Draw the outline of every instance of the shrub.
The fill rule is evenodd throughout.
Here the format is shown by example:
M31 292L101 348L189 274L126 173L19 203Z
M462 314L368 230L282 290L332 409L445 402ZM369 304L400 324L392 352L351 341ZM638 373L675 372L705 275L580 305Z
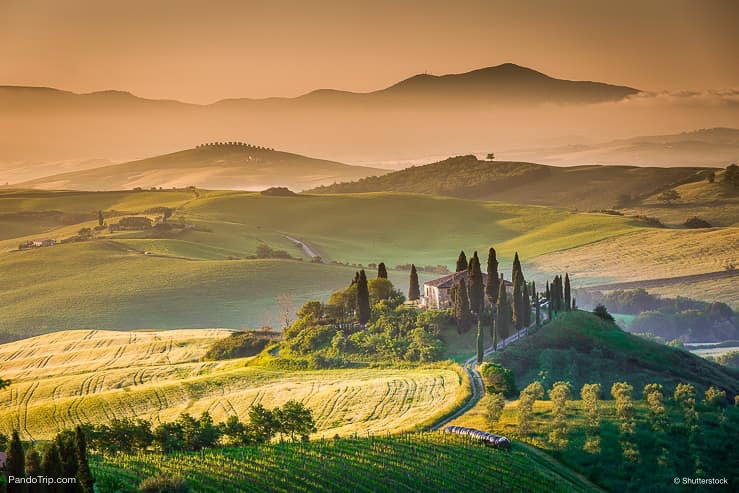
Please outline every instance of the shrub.
M188 485L184 479L176 476L171 476L165 473L160 473L156 476L148 478L142 481L139 486L139 491L142 493L188 493L190 490Z
M245 357L254 356L261 352L271 341L273 337L259 336L253 332L237 332L228 336L213 343L204 356L204 360L220 360Z
M712 226L710 223L696 216L687 219L684 224L685 227L694 229L703 228L711 228Z
M611 322L615 321L612 315L608 311L604 305L598 304L593 311L593 314L606 321Z

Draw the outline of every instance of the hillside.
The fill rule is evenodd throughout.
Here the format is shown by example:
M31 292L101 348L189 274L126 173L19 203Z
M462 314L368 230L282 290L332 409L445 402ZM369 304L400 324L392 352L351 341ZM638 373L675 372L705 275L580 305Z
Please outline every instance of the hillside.
M663 345L626 333L615 324L604 322L590 313L578 311L562 314L530 336L494 355L493 359L514 371L517 385L522 388L533 380L542 380L546 387L559 380L570 382L577 390L585 383L599 382L606 390L615 382L627 381L640 390L646 383L660 383L671 390L679 383L691 383L701 392L714 385L726 391L730 398L739 393L739 372L706 360L687 351Z
M12 379L12 385L0 405L0 432L9 435L14 428L19 429L26 439L48 439L61 429L70 429L81 423L105 423L113 418L140 417L154 422L174 421L182 411L197 415L207 410L218 423L235 414L244 420L251 404L260 403L271 409L292 398L301 401L314 412L319 436L396 432L414 429L418 424L454 407L462 387L461 379L454 369L445 365L407 369L362 369L292 371L248 365L249 358L210 362L200 361L210 344L227 335L227 330L204 330L143 331L123 332L92 330L61 331L0 346L0 365L3 377Z
M474 199L492 200L554 206L565 206L583 209L600 209L611 208L619 199L620 195L635 196L647 195L674 184L701 180L707 169L694 167L666 168L623 166L589 166L557 167L530 163L480 160L474 155L454 157L438 162L359 180L352 183L343 183L321 187L310 191L316 193L349 193L386 191L424 193Z
M297 191L339 181L357 179L370 175L383 174L384 170L348 165L260 147L225 143L216 145L208 145L142 160L48 176L18 184L20 188L83 190L91 191L159 187L168 188L182 188L190 186L213 189L262 190L273 186L285 186Z
M195 491L204 493L317 491L326 492L366 491L381 492L431 492L448 491L489 492L491 482L504 491L520 491L581 492L592 491L592 485L556 463L545 460L528 449L515 446L510 452L498 451L459 437L433 433L407 435L396 437L357 437L318 441L305 444L288 443L210 452L203 456L194 453L174 457L149 454L132 458L121 456L107 458L91 464L99 483L113 490L129 493L136 491L134 485L144 478L162 471L183 476ZM271 474L278 469L281 474Z
M0 191L0 276L0 298L8 300L0 314L0 327L6 338L34 335L53 330L84 327L117 328L256 327L279 324L278 296L291 294L293 311L308 299L322 299L350 282L359 264L387 263L391 280L404 292L408 287L408 270L392 268L398 265L436 266L442 264L451 269L460 249L483 252L495 245L502 265L501 272L507 272L515 251L520 253L528 277L541 282L564 269L572 273L574 286L712 272L735 260L735 230L676 230L655 228L635 218L589 213L575 213L556 208L517 205L421 195L385 193L279 197L235 191L171 190L167 191L88 192ZM64 239L74 237L81 228L97 226L96 213L101 209L110 225L126 215L142 214L157 207L176 208L171 223L193 226L183 229L117 232L100 231L94 240L17 252L19 243L40 238ZM710 301L723 300L736 291L726 279L721 292L683 285L679 294ZM253 258L260 244L304 260ZM315 263L286 236L298 239L324 258L324 264ZM695 253L692 258L673 254L689 246ZM421 270L421 282L439 275ZM88 274L92 265L97 269L95 277ZM617 261L615 252L620 252L625 261Z
M724 167L739 160L739 129L729 128L709 128L674 134L635 137L594 144L583 144L521 150L512 150L499 153L500 157L510 160L529 160L554 165L578 165L587 164L661 166L713 166Z

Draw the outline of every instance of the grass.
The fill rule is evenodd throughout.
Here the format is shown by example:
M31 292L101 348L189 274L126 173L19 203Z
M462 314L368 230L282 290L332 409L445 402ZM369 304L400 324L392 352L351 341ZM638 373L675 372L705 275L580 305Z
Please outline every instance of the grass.
M366 264L383 261L389 266L413 263L420 265L453 264L460 249L485 251L494 244L498 249L503 271L517 249L525 260L531 256L584 244L642 229L639 223L623 218L593 214L577 214L556 209L405 194L371 194L283 197L269 197L254 193L227 191L75 192L7 191L0 194L0 208L18 218L31 211L58 211L90 217L83 222L63 225L41 233L19 232L27 235L0 241L0 273L4 280L0 290L6 308L0 314L0 329L11 337L28 336L53 330L86 327L126 329L141 327L229 327L278 325L278 295L292 292L296 308L307 299L326 299L331 292L347 285L358 268L272 260L246 260L261 242L309 260L284 234L303 240L327 259ZM20 242L41 236L62 239L74 235L82 227L94 227L97 210L139 213L156 206L177 207L176 219L199 227L165 238L151 238L151 232L101 233L98 240L21 252L12 251ZM408 288L408 272L390 270L390 278L401 290ZM420 272L421 282L436 275ZM144 250L158 255L143 256Z
M570 492L591 491L589 484L572 477L565 468L543 461L527 449L516 446L509 452L493 450L463 437L434 433L387 437L342 438L338 440L324 440L303 444L284 443L265 446L164 456L155 454L108 457L93 460L91 465L100 485L127 493L136 491L135 484L145 477L154 475L162 471L184 477L196 492L282 491L305 491L418 492L458 491L481 492L494 490L507 491L537 491Z
M571 382L578 389L585 383L597 382L607 389L615 382L627 381L640 388L649 383L660 383L673 390L677 383L692 383L702 392L712 385L718 386L732 395L739 394L739 371L723 367L705 360L686 351L656 343L627 333L614 324L604 322L588 312L573 312L560 315L533 334L498 353L494 353L493 359L511 369L520 388L535 380L540 380L547 386L559 380Z
M406 369L375 369L367 368L343 370L289 371L247 365L249 358L215 362L198 361L212 342L228 334L222 330L194 330L118 332L88 330L59 332L0 346L0 361L4 377L13 381L0 402L0 431L7 434L18 428L26 439L48 439L62 429L69 429L80 423L104 423L113 418L142 417L154 422L173 421L183 411L197 415L208 410L216 421L224 421L229 415L238 415L243 421L250 406L256 402L272 408L292 399L301 401L312 410L317 421L318 437L370 432L376 434L410 430L457 405L458 397L463 391L463 380L455 368L444 364Z

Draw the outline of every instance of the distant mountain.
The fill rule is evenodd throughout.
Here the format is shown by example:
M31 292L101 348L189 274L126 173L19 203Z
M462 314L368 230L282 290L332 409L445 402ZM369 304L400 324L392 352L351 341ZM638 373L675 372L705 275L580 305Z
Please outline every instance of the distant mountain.
M344 180L351 180L387 172L379 169L349 165L240 143L222 143L203 146L141 160L55 175L28 181L15 186L24 188L87 190L91 191L159 187L167 188L193 186L210 189L262 190L274 186L284 186L296 191Z
M82 94L45 87L0 86L0 184L11 180L3 176L1 163L42 161L48 163L99 158L122 162L185 148L204 140L245 140L289 148L305 155L323 155L342 162L407 158L432 154L448 155L461 149L518 145L520 134L533 132L537 141L550 130L561 132L562 111L593 107L590 103L617 102L637 93L637 89L594 82L561 80L511 63L460 74L438 75L420 74L376 91L360 93L330 89L320 89L295 98L228 99L205 105L143 98L124 91L104 91ZM571 121L587 123L587 118L579 116Z
M540 72L510 63L463 73L442 75L418 74L384 89L363 93L325 89L317 90L296 98L271 98L264 100L242 99L230 99L217 102L213 106L225 106L259 102L275 104L287 102L333 104L409 103L426 101L435 105L458 104L462 101L477 103L520 104L558 103L563 104L586 104L621 100L640 91L634 88L589 81L575 81L552 78Z
M503 158L518 160L532 160L549 164L562 165L585 164L619 164L673 166L723 166L739 161L739 129L729 128L710 128L675 134L647 136L641 136L590 145L563 146L510 151L497 153Z
M475 155L464 155L421 166L416 166L374 177L363 178L357 181L320 187L309 192L314 193L409 192L475 199L496 200L518 203L561 206L585 209L600 209L612 207L622 195L633 197L646 197L659 190L676 185L703 179L708 170L704 168L677 167L673 168L625 166L587 166L559 167L523 162L491 161L478 159Z

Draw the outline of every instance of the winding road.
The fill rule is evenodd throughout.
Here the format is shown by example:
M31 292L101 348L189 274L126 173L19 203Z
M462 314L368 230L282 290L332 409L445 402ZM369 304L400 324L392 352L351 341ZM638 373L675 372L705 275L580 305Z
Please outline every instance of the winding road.
M300 247L307 256L311 258L320 257L318 253L305 243L295 238L288 235L283 234L283 238L284 237L295 244L296 246Z

